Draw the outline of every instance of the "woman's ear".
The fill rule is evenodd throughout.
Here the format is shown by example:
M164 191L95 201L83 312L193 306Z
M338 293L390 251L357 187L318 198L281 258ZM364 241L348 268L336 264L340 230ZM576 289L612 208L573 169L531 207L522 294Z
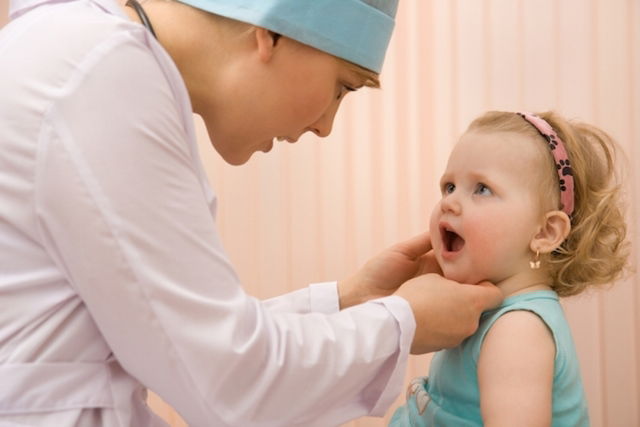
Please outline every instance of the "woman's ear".
M540 253L549 253L558 248L564 241L568 235L571 229L571 223L567 213L558 210L547 212L538 232L532 239L530 245L531 250L535 252L540 250Z
M258 54L261 61L268 62L272 57L280 35L264 28L256 27L255 32L256 45L258 50Z

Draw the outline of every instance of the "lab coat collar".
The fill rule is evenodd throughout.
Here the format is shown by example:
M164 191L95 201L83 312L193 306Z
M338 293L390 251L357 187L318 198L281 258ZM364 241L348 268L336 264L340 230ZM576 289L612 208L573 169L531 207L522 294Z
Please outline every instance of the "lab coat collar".
M64 3L74 1L91 1L109 13L126 18L126 15L116 1L112 0L10 0L9 16L11 20L15 19L31 10L43 5L47 4Z

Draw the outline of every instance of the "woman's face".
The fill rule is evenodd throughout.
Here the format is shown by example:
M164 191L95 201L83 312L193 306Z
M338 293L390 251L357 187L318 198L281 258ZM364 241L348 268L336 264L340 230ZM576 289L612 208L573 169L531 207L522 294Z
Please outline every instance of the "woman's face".
M265 33L254 36L255 43L228 60L218 77L217 89L205 102L193 103L206 123L210 138L215 148L228 163L236 165L243 164L257 151L269 152L277 139L295 142L306 132L312 132L321 137L329 135L332 128L334 117L346 93L362 85L360 77L331 55L285 37L280 37L274 42L271 34L258 28Z
M173 58L185 81L194 111L202 117L213 145L218 152L228 163L236 165L243 164L257 151L269 152L277 138L295 143L302 134L310 131L322 137L330 134L336 112L346 92L359 88L363 83L363 78L335 57L286 37L276 37L267 30L236 21L224 19L178 2L150 2L145 8L156 25L160 42ZM123 8L133 19L138 20L137 15L129 8Z

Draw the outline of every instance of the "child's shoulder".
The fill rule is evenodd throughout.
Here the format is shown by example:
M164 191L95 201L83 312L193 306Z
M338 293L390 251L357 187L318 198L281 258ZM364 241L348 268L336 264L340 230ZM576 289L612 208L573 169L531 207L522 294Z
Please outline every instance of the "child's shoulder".
M484 335L489 331L498 320L505 316L509 319L512 317L522 317L512 314L518 312L528 312L540 318L544 323L551 322L555 323L555 319L559 318L564 321L564 314L560 304L558 295L552 290L542 290L515 295L506 298L501 305L484 313L481 318L478 330L476 334Z
M557 294L550 290L544 290L525 293L513 296L507 297L500 306L486 312L482 315L478 329L467 344L471 346L473 358L477 361L487 335L492 331L492 335L515 334L529 336L529 329L533 333L543 331L551 332L551 337L556 341L556 330L565 328L566 320ZM499 326L498 330L493 329Z
M495 320L483 339L481 348L482 356L496 362L502 360L508 362L518 361L518 363L527 366L527 362L532 358L553 360L555 352L555 338L547 322L535 312L528 310L513 310L505 313Z

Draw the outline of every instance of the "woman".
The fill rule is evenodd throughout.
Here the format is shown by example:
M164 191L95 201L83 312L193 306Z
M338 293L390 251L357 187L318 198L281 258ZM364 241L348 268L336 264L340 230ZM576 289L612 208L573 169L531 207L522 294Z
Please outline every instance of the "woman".
M193 426L251 426L332 425L366 414L381 415L399 392L408 351L425 352L456 344L475 329L480 311L499 302L499 293L490 286L463 286L426 273L436 271L426 254L431 248L427 233L397 245L369 261L360 271L339 283L321 284L263 303L245 294L221 246L214 222L216 200L199 163L191 112L202 115L215 148L229 164L243 164L256 151L270 151L275 137L293 142L305 131L327 136L343 95L362 86L375 86L393 24L397 1L189 0L188 4L161 0L122 6L110 0L15 0L11 5L12 22L0 33L0 130L0 260L0 424L69 426L148 426L161 424L145 406L145 388L155 390Z

